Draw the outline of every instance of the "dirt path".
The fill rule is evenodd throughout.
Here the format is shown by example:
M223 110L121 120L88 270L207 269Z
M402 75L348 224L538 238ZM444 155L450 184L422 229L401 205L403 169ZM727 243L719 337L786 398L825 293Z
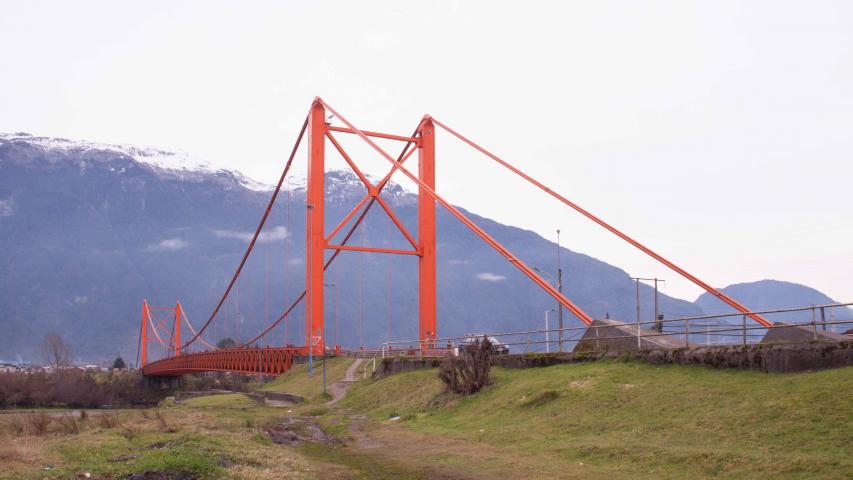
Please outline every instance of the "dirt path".
M344 397L351 384L357 381L356 376L357 369L364 360L358 357L346 370L344 379L333 383L329 388L329 390L333 398L325 405L333 405Z
M454 438L450 436L409 430L398 424L385 422L378 423L368 420L364 415L349 415L350 423L349 433L356 449L375 458L381 459L382 463L410 471L423 472L422 478L433 480L482 480L499 478L554 479L571 479L588 478L580 467L568 466L557 458L550 457L546 454L520 453L510 449L497 447L476 439Z

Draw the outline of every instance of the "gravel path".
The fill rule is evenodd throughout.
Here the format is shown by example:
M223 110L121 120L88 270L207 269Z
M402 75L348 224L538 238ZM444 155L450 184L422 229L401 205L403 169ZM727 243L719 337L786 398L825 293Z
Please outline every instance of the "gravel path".
M337 402L344 397L351 384L357 381L356 376L357 369L364 360L360 358L358 358L347 368L344 380L338 381L331 384L329 390L333 398L325 405L331 405Z

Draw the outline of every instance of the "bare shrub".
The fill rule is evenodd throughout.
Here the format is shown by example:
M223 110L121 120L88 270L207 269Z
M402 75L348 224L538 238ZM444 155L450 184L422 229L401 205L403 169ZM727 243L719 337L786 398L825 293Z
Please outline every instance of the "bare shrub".
M459 356L447 355L442 362L439 371L439 377L445 385L448 390L456 394L469 395L477 392L491 383L490 372L490 361L491 343L485 336L481 339L459 349Z
M154 410L155 418L157 421L159 430L163 432L173 433L177 431L175 428L170 426L166 420L165 416L162 413L159 408Z
M88 420L89 416L87 410L83 409L80 412L80 421L83 422L87 420Z
M118 416L114 414L104 414L96 417L98 420L98 424L100 427L105 429L114 428L121 424L120 420Z
M27 430L26 425L26 421L24 417L20 416L12 416L8 421L3 423L3 430L7 433L11 434L15 436L21 436L25 434Z
M125 426L121 426L121 430L120 432L121 434L126 440L131 441L135 438L136 434L134 430L129 427Z
M45 443L40 439L34 439L25 437L9 441L0 442L0 476L4 473L9 474L4 467L6 467L12 463L17 463L26 464L30 466L46 462L41 453Z
M80 432L80 426L77 420L74 416L69 414L70 415L64 415L57 420L57 424L59 425L60 431L64 434L68 435L77 434Z
M0 462L21 462L23 459L21 454L15 444L7 443L2 443L0 446Z
M51 421L50 416L42 412L38 412L26 416L26 429L27 433L36 436L40 436L46 434Z

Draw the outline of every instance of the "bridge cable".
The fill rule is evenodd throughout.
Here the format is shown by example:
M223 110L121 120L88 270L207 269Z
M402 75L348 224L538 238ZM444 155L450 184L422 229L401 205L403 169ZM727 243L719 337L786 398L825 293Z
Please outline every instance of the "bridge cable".
M585 209L574 203L512 165L498 157L479 145L470 140L434 118L432 118L434 124L440 127L458 139L480 152L539 188L571 208L632 245L695 284L699 286L714 296L743 313L749 316L758 323L766 327L771 326L770 322L727 295L694 276L614 227Z
M290 242L285 239L284 244L284 280L283 284L285 297L289 292L288 286L289 284L289 250L288 246ZM286 192L285 217L285 224L287 232L291 232L291 217L290 212L292 192L285 187ZM284 345L288 345L289 341L289 319L285 320L284 331Z
M306 297L306 290L303 291L286 310L279 316L277 320L270 325L262 332L257 336L239 347L241 348L251 344L263 337L284 320L299 304ZM367 213L376 202L375 198L371 197L370 201L367 203L359 216L342 240L340 245L346 245L354 233L359 224L363 221ZM398 166L396 166L376 185L377 195L382 191L389 181L392 174L397 170ZM413 142L408 141L398 157L395 163L400 164L406 156ZM332 263L343 250L334 250L333 253L324 265L324 271L327 270ZM417 128L411 136L413 137L417 132Z
M182 348L186 348L196 340L210 325L218 313L234 285L255 245L260 232L264 225L281 188L284 180L289 171L297 151L308 125L309 115L306 115L305 119L295 143L289 158L257 228L237 268L220 300L209 318L199 330Z
M182 309L182 316L186 324L192 333L196 335L196 331L194 328L187 315L186 310ZM199 336L199 341L209 348L216 350L216 347L207 342L203 337Z
M485 242L497 251L512 264L551 296L562 304L574 314L588 325L594 320L578 306L558 291L555 287L538 275L535 271L525 264L458 209L441 196L432 188L427 185L407 168L401 166L383 149L374 142L362 131L358 129L327 103L320 99L321 104L361 138L385 159L392 164L394 169L398 169L407 177L418 185L421 189L421 194L426 193L482 239ZM426 116L424 122L430 119Z

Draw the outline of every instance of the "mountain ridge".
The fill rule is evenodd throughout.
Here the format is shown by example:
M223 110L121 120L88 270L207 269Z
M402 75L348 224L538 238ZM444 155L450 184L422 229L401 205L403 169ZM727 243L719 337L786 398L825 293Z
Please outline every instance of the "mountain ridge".
M41 334L56 330L68 337L82 358L98 359L135 356L141 300L147 297L152 305L169 306L179 299L198 327L225 288L266 205L270 191L236 171L206 166L195 159L164 165L161 157L174 161L169 151L144 149L16 134L0 134L0 284L10 286L0 293L0 321L8 334L0 337L0 358L36 357ZM541 328L544 312L555 302L442 208L438 210L439 336L486 331L514 331ZM326 316L328 342L352 347L392 339L411 339L417 337L417 265L409 257L343 253L327 273ZM282 192L237 289L210 331L209 342L228 336L244 340L253 336L293 300L304 285L304 182L294 178ZM589 256L563 248L565 293L592 316L635 319L634 285L625 271ZM535 233L462 210L527 264L543 267L553 264L554 244ZM326 225L335 225L366 191L351 172L327 171ZM405 249L407 244L377 207L369 213L351 243ZM382 194L409 231L416 235L417 196L390 182ZM299 307L287 325L275 330L269 344L302 343L304 313ZM661 310L668 318L704 313L697 304L661 294ZM642 285L642 316L651 319L651 288ZM581 325L567 314L567 326Z

